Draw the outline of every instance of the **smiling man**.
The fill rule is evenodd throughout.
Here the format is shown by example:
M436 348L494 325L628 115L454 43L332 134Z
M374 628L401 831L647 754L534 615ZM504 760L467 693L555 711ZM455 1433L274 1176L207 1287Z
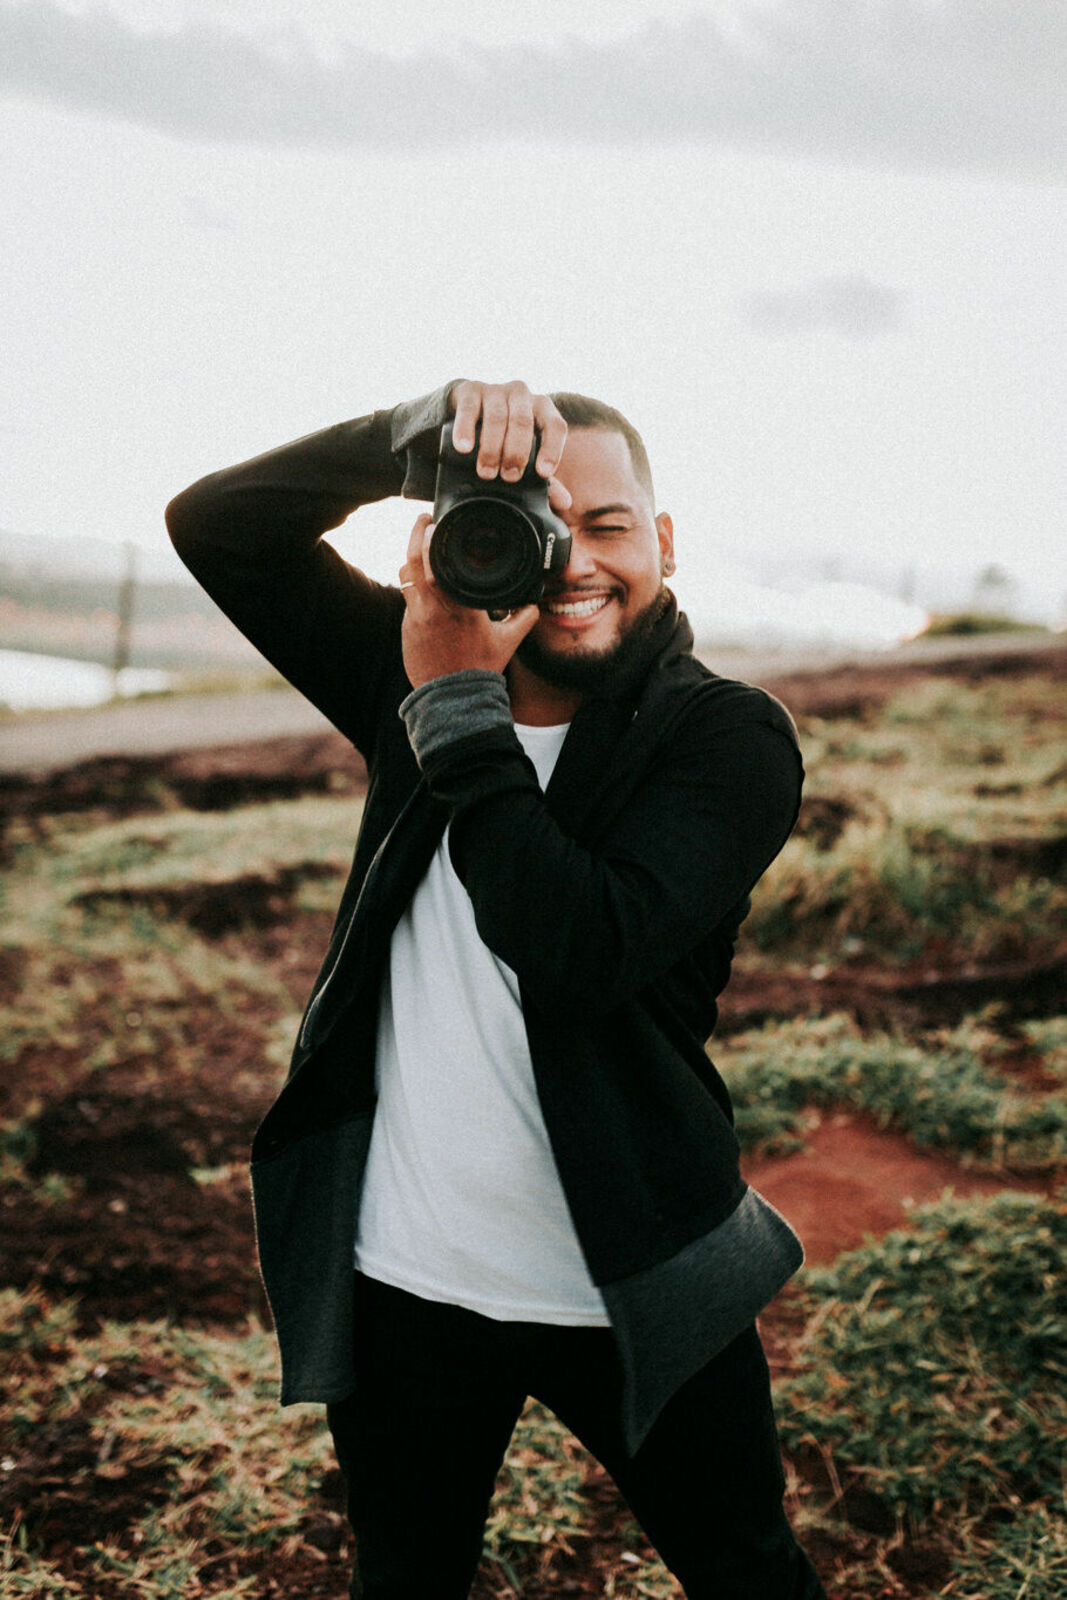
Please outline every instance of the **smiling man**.
M572 394L558 394L551 398L571 429L565 463L559 469L567 498L562 513L572 529L572 553L566 572L549 582L540 605L540 619L517 649L509 680L515 689L527 670L533 679L578 691L593 690L607 682L613 668L638 652L671 598L661 579L674 571L672 522L668 514L655 515L652 481L642 440L623 416L609 406Z
M788 1527L767 1371L753 1319L801 1262L788 1224L741 1179L728 1093L705 1052L750 891L788 836L798 811L802 766L789 715L765 692L717 677L692 657L692 634L663 579L673 571L673 526L656 508L641 438L617 411L584 397L462 381L423 398L311 435L196 483L168 506L168 527L183 558L236 624L366 755L370 784L351 874L282 1091L255 1136L252 1167L260 1260L281 1346L283 1401L323 1400L346 1481L358 1555L352 1593L377 1600L461 1600L474 1579L494 1477L528 1394L550 1406L606 1467L688 1597L807 1600L824 1592ZM569 562L533 603L499 620L447 598L432 578L430 516L417 517L397 587L373 584L322 539L360 505L395 494L432 499L437 434L447 417L481 477L517 480L538 440L537 466L573 536Z

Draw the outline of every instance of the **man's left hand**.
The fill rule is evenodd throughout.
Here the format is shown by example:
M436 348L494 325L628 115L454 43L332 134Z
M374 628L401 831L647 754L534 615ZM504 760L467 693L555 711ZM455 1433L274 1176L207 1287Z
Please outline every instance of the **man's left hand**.
M461 605L442 593L432 573L428 554L433 527L429 514L423 512L415 522L406 558L399 575L406 605L402 628L402 650L406 674L413 689L432 679L466 669L482 669L502 673L520 643L540 617L537 604L524 605L499 621L492 621L486 611Z

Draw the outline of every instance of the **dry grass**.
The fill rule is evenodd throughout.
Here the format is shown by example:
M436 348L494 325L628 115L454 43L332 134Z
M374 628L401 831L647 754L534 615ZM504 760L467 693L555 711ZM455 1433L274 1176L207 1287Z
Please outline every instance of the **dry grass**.
M1022 957L1059 947L1067 921L1067 851L1067 769L1057 737L1064 721L1061 685L1038 679L998 680L976 687L929 680L890 700L875 720L800 719L808 778L800 828L760 883L744 936L767 958L837 963L864 953L881 962L913 961L950 939L958 964Z

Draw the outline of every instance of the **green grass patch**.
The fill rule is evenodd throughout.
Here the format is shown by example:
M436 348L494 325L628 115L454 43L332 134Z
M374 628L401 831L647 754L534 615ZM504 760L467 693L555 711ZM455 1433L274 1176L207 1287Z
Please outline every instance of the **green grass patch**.
M34 1553L28 1546L24 1526L17 1521L6 1533L0 1530L0 1592L9 1600L85 1600L85 1591L64 1576L56 1565Z
M1038 1197L1007 1192L988 1201L944 1202L917 1210L913 1226L839 1258L833 1267L806 1272L803 1293L812 1315L795 1355L799 1368L775 1387L780 1426L786 1448L819 1452L846 1493L857 1486L874 1495L894 1514L917 1523L934 1516L942 1526L1011 1513L1021 1505L1054 1501L1062 1490L1063 1442L1067 1435L1067 1291L1062 1270L1067 1246L1067 1212L1063 1206Z
M350 862L359 815L359 802L346 798L307 797L248 806L225 812L180 812L87 826L79 816L51 820L42 839L17 839L0 894L7 940L11 945L31 945L43 939L77 942L108 930L94 927L101 917L78 908L78 899L95 891L175 889L186 885L220 884L249 875L269 876L307 863L324 872L309 900L313 908L336 906L341 886L329 874L342 878ZM115 912L129 940L152 940L152 916L144 928L134 928L130 911Z
M1021 1031L1033 1049L1039 1054L1043 1068L1051 1076L1067 1081L1067 1015L1053 1018L1028 1020L1021 1024Z
M977 635L1017 633L1029 636L1038 633L1047 634L1050 630L1042 624L1019 621L1001 614L967 611L954 613L934 614L919 637L972 637Z
M965 1550L954 1563L956 1577L951 1592L954 1600L1060 1600L1067 1591L1067 1521L1052 1516L1047 1506L1040 1504L993 1524L985 1535L968 1533Z
M185 812L86 826L84 817L51 820L40 839L18 842L0 890L5 926L3 957L10 974L0 1012L0 1062L11 1064L14 1082L25 1052L69 1053L80 1069L102 1069L132 1058L166 1062L172 1071L178 1056L191 1060L205 1048L209 1033L200 1017L217 1033L236 1030L261 1039L268 1063L284 1065L279 1029L290 1046L300 1006L277 963L273 967L244 936L277 914L285 921L332 916L351 853L358 808L352 799L303 799L216 813ZM209 928L214 915L223 935L210 938L189 923L199 917ZM247 899L250 921L240 921Z
M800 828L757 886L745 933L752 960L791 958L834 963L859 945L871 959L907 962L951 940L952 962L1029 958L1060 945L1067 907L1061 843L1067 828L1067 768L1061 753L1065 717L1061 683L1038 676L998 678L972 684L935 677L909 684L883 706L851 716L804 714L798 721L807 776Z
M239 1592L198 1582L198 1570L214 1558L272 1548L300 1533L323 1473L334 1461L321 1414L277 1407L274 1337L255 1324L231 1338L188 1332L159 1323L107 1324L97 1337L76 1341L70 1336L71 1308L6 1291L0 1293L0 1339L14 1382L2 1415L8 1451L0 1496L18 1506L22 1557L9 1551L9 1561L55 1558L37 1545L37 1523L50 1520L46 1501L21 1484L22 1471L64 1475L69 1496L65 1534L80 1550L76 1567L90 1594L121 1577L128 1590L156 1600L187 1594ZM137 1505L125 1526L94 1536L94 1507L104 1530L115 1521L108 1499L122 1499L131 1483L140 1486Z
M756 889L744 933L762 953L787 957L836 959L860 946L873 956L904 962L919 958L927 948L951 940L953 962L1017 958L1057 946L1067 921L1067 885L1024 861L1014 872L1006 870L993 842L976 843L955 837L946 828L889 821L850 825L833 848L825 851L804 838L792 839Z
M714 1060L732 1093L738 1138L744 1147L784 1152L802 1144L805 1106L847 1105L871 1113L882 1126L908 1133L918 1144L953 1149L1013 1171L1046 1170L1067 1162L1067 1092L1021 1093L998 1074L995 1061L1011 1047L975 1018L917 1044L892 1033L864 1033L848 1016L776 1021L714 1043ZM1031 1039L1036 1052L1046 1039L1050 1057L1059 1047L1059 1035L1050 1028Z

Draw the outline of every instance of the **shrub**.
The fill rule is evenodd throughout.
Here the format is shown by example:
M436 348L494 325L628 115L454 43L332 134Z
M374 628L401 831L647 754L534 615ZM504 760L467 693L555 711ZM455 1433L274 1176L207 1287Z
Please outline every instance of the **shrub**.
M895 1515L977 1517L1020 1498L1027 1502L1055 1495L1061 1483L1063 1438L1067 1437L1067 1294L1062 1269L1067 1243L1067 1209L1045 1198L1009 1192L981 1202L941 1202L916 1212L914 1227L839 1258L832 1267L807 1273L804 1290L811 1316L798 1352L799 1368L775 1388L783 1442L792 1450L814 1447L832 1460L842 1484L858 1485L882 1500Z

